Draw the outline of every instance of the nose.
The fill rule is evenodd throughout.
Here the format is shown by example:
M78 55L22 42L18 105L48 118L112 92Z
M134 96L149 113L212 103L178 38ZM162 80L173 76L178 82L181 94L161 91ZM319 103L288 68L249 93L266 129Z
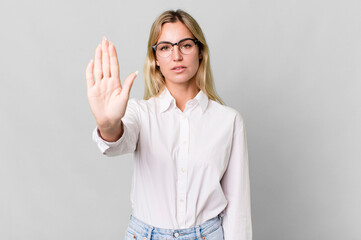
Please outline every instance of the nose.
M178 61L182 60L182 55L178 46L176 45L172 47L174 48L173 49L172 53L173 59L174 61Z

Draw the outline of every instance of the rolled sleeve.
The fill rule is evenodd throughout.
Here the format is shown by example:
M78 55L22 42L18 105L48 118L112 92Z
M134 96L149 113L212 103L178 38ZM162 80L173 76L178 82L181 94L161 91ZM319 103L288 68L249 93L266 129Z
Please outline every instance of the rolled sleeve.
M250 189L249 166L247 144L245 126L242 117L237 113L235 120L235 124L232 145L230 157L227 169L221 181L222 188L228 202L227 206L221 214L223 221L223 225L225 240L252 240L251 204L250 193Z
M99 131L97 127L93 130L92 139L97 145L102 154L109 156L115 156L133 152L135 151L138 140L139 134L139 117L137 113L137 99L129 99L127 107L126 112L124 116L121 121L123 122L123 132L122 136L118 140L114 142L110 142L106 141L100 137Z

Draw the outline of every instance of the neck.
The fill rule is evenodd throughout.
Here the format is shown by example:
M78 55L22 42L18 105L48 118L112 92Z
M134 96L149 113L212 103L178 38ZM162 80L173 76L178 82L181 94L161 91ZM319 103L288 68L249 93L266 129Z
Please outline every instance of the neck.
M197 86L195 82L196 81L190 81L186 83L182 84L176 84L166 81L166 86L173 97L175 98L177 107L182 111L184 111L185 106L187 102L188 101L192 99L197 95L200 90Z

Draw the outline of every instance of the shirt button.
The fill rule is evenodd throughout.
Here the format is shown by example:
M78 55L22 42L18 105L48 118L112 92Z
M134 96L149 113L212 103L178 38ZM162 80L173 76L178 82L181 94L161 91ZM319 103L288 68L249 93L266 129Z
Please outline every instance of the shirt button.
M184 173L185 172L185 168L183 168L180 170Z
M182 197L180 200L180 202L183 202L184 201Z

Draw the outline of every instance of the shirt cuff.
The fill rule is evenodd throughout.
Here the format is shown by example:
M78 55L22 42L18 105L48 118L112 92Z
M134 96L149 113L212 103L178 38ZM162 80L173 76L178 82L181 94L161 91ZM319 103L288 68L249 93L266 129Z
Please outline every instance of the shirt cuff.
M111 148L114 148L120 145L123 141L125 137L127 131L125 127L123 129L123 133L121 137L117 141L113 142L109 142L101 138L99 132L99 130L96 126L95 129L93 131L92 137L94 142L96 142L98 147L103 154L106 154L106 151Z

